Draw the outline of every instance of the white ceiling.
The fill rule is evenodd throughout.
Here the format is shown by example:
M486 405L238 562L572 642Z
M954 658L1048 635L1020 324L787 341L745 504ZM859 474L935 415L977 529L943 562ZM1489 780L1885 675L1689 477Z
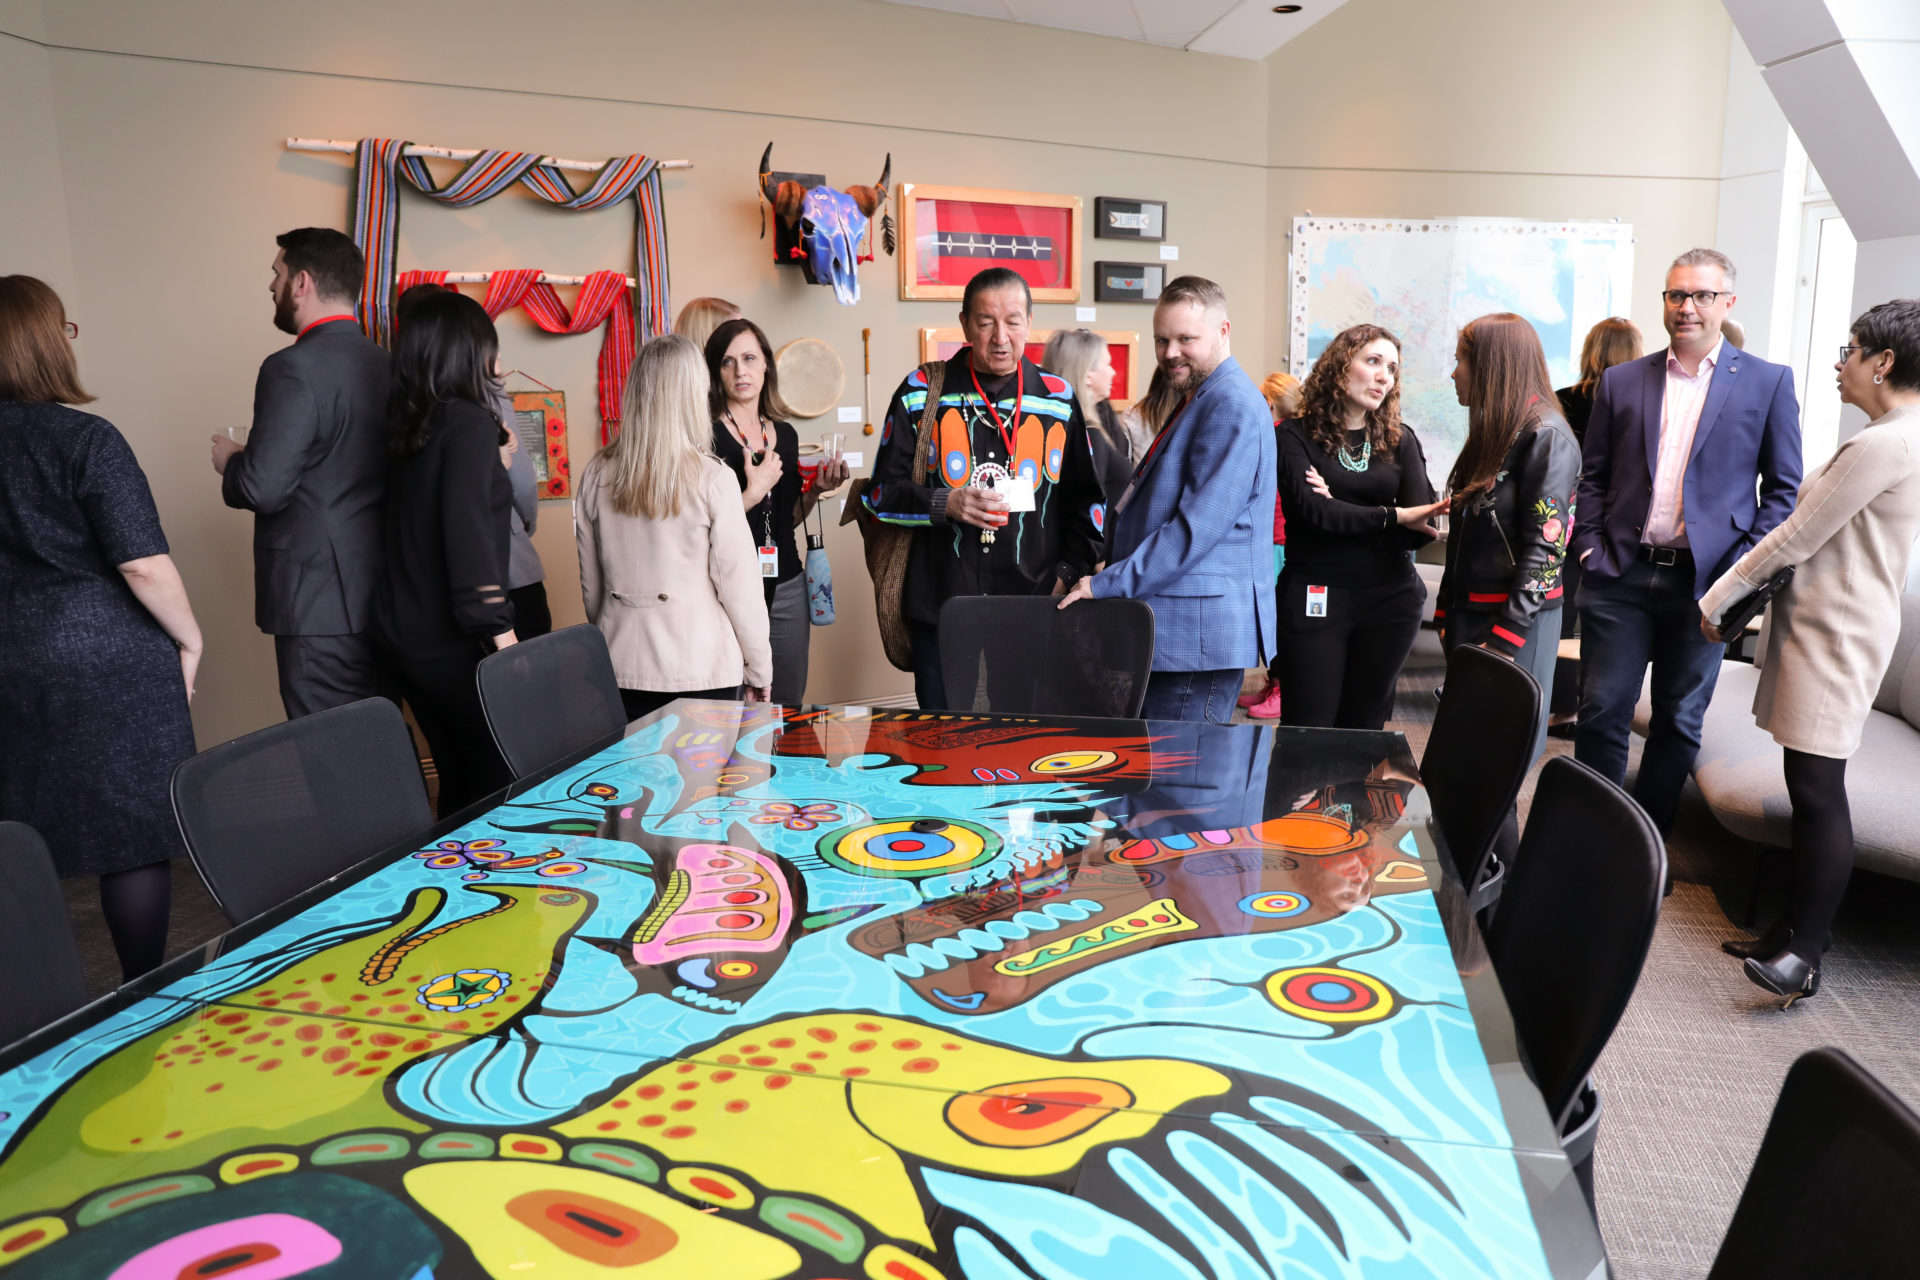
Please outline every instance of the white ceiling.
M1301 12L1285 15L1273 13L1274 0L890 0L896 3L1018 23L1098 34L1191 51L1260 61L1346 0L1300 0Z

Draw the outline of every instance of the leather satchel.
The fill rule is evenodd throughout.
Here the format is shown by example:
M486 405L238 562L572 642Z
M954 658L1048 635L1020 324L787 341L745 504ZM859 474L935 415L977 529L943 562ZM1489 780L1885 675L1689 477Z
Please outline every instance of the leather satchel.
M1789 565L1781 569L1757 589L1729 605L1716 629L1729 641L1737 638L1754 618L1764 610L1773 598L1789 584L1794 575L1794 566Z
M912 671L911 645L904 615L904 586L914 530L884 523L873 516L862 500L873 481L868 477L852 481L840 523L855 522L863 539L865 559L874 585L876 618L887 658L892 665L903 671ZM946 362L936 361L921 366L927 380L927 394L917 426L911 473L915 485L926 485L928 446L943 385Z

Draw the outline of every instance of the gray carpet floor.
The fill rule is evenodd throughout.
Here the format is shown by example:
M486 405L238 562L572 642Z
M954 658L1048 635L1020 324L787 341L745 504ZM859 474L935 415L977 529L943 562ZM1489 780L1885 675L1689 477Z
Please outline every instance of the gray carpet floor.
M1667 901L1639 987L1596 1072L1605 1107L1595 1165L1601 1225L1616 1275L1624 1280L1681 1280L1705 1275L1731 1216L1785 1073L1798 1054L1821 1045L1837 1045L1858 1059L1910 1105L1920 1104L1920 885L1860 872L1838 920L1819 995L1782 1012L1778 1000L1745 981L1738 962L1719 951L1719 940L1737 935L1759 870L1763 922L1777 908L1785 885L1778 854L1757 849L1721 830L1690 786L1668 848L1677 888ZM65 887L91 991L100 995L120 979L91 881L72 881ZM176 955L223 932L226 923L185 858L175 861L171 952ZM1417 760L1427 741L1439 672L1430 668L1404 674L1393 727L1407 734ZM1571 743L1549 738L1549 754L1570 752ZM1531 779L1521 799L1523 818L1531 798Z

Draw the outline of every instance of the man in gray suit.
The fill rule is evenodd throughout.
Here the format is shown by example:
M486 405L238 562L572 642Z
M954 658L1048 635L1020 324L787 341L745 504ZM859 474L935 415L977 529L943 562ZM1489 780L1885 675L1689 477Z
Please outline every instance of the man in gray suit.
M257 379L252 425L244 448L221 434L212 438L212 460L227 506L255 512L254 552L257 626L274 637L281 696L290 720L378 693L376 650L370 633L373 595L381 570L382 511L386 488L385 414L389 380L389 355L363 335L354 313L364 273L363 256L348 236L328 228L303 228L279 235L271 286L277 327L296 336L296 342L266 359Z

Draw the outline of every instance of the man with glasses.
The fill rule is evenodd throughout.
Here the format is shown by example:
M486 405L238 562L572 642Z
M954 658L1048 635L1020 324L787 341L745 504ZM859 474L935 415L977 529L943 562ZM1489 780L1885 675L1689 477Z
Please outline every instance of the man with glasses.
M1700 633L1697 599L1748 549L1791 513L1803 470L1798 410L1790 370L1742 351L1723 339L1722 325L1736 300L1734 264L1718 251L1696 247L1674 260L1662 295L1670 348L1608 369L1601 378L1588 427L1570 551L1585 568L1581 591L1583 691L1575 758L1623 784L1631 719L1650 663L1653 716L1633 794L1664 834L1671 828L1680 793L1697 754L1701 728L1725 646L1707 642Z

